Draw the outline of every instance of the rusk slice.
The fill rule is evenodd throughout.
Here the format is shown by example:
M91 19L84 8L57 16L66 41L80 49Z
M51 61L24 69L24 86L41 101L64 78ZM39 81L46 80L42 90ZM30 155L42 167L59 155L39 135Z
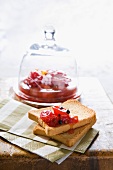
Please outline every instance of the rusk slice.
M72 129L64 133L52 136L53 137L49 137L64 144L67 146L71 147L72 146L78 142L89 130L94 124L96 121L95 119L95 121L93 120L92 122L88 124L78 128L74 129ZM35 126L33 130L33 132L35 135L39 135L48 136L45 132L45 131L44 127L43 129L39 124Z
M78 116L78 122L74 124L68 124L60 125L56 127L51 127L46 124L41 118L40 120L40 115L41 111L46 110L52 110L52 107L48 107L39 109L30 110L28 113L28 117L32 120L36 121L37 122L45 129L45 133L50 136L52 136L58 134L63 133L69 130L70 129L74 129L85 125L91 122L96 120L96 115L95 111L91 109L86 106L83 105L78 101L74 99L70 99L72 100L67 100L67 101L61 104L61 106L63 106L65 108L70 110L70 114L73 118L73 116Z

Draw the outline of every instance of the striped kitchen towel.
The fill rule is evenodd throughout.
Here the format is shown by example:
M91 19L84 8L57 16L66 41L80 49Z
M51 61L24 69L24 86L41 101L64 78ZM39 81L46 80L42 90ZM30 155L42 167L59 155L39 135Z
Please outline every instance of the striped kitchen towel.
M34 153L36 153L43 157L47 158L51 161L55 161L60 158L65 156L68 154L70 154L70 151L74 151L75 150L77 152L84 153L96 135L97 135L98 131L94 129L90 129L90 130L86 135L90 134L89 135L86 143L85 141L86 136L85 136L76 144L72 147L67 147L59 142L52 140L48 137L36 136L33 134L33 127L38 123L36 123L28 118L28 111L33 108L32 107L28 105L24 104L13 99L9 100L7 99L5 99L0 101L0 129L5 131L4 133L0 133L0 135L12 143L14 143L19 146L30 151ZM50 151L50 153L44 153L43 155L43 153L44 149L46 151ZM54 153L54 159L52 154L52 153ZM50 154L53 157L51 158L50 159ZM82 144L87 143L84 145ZM37 148L34 147L37 146ZM48 155L48 154L49 154L49 158ZM25 140L25 144L24 142ZM33 151L32 149L33 147Z
M38 155L52 162L56 162L55 161L59 164L67 158L72 152L68 150L56 147L50 145L46 145L43 143L36 141L34 141L30 139L25 138L12 134L11 134L7 132L0 132L0 136L4 138L8 141L30 152Z

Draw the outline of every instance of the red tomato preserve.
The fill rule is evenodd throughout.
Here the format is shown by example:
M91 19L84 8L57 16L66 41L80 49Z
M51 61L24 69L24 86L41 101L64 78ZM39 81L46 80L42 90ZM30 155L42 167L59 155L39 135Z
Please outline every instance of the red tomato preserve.
M37 102L50 103L62 102L66 100L74 97L77 91L76 82L73 82L71 78L70 78L64 73L62 71L46 70L40 71L42 70L33 70L35 71L31 71L27 78L23 79L19 84L20 97L26 100Z
M70 111L62 107L56 106L51 107L53 108L53 111L49 110L45 110L41 112L40 117L47 125L51 127L55 127L63 124L68 124L77 123L78 121L78 116L70 117Z

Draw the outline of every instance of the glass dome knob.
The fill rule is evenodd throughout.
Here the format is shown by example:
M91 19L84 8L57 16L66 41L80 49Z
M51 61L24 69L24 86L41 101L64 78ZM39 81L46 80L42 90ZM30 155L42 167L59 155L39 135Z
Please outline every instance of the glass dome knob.
M48 40L55 40L54 36L55 32L55 29L52 27L45 27L44 31L45 35L45 39Z

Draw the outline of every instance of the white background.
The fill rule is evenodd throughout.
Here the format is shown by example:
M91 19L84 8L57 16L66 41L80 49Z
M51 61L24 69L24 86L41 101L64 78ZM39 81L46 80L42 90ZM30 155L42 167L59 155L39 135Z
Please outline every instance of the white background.
M113 14L113 0L0 0L0 77L18 76L18 71L21 60L24 53L29 46L34 42L39 42L42 37L43 39L43 29L45 25L52 25L55 27L56 31L55 37L58 42L64 46L72 50L76 58L78 67L78 72L79 76L96 76L107 81L113 78Z

